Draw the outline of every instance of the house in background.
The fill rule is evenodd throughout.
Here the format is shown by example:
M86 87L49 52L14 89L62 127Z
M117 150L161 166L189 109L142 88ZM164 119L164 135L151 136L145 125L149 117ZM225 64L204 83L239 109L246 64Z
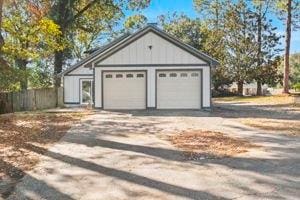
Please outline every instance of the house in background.
M257 83L255 82L251 82L253 83L245 83L243 86L243 96L255 96L257 93ZM229 88L229 91L235 93L237 93L238 89L238 87L235 81ZM262 95L265 95L269 93L268 90L268 86L269 85L266 84L262 85Z
M152 24L150 24L133 34L127 34L121 37L101 48L95 50L87 57L60 74L63 81L64 95L64 105L85 104L92 102L95 108L111 109L200 109L211 108L211 68L219 64L216 60L171 36Z

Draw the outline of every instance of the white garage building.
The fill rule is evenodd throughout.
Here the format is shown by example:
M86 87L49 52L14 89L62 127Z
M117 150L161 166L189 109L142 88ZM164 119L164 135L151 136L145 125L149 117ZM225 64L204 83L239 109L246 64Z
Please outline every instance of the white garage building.
M95 108L110 109L146 109L150 108L159 109L202 109L211 107L211 68L219 64L216 60L171 36L158 28L154 25L149 25L135 33L125 35L105 46L92 52L89 56L60 74L63 80L64 94L64 102L66 105L77 104L85 104L92 103Z

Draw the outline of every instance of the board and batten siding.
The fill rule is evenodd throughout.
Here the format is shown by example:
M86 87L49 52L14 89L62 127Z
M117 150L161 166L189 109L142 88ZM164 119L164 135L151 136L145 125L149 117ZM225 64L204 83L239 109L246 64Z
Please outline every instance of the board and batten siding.
M67 104L79 104L80 102L79 92L80 88L80 79L93 79L93 75L86 74L83 76L73 76L75 75L69 76L64 76L63 80L64 90L64 102Z
M188 52L184 50L170 42L153 32L148 32L143 36L124 47L108 57L103 60L99 62L95 61L96 65L105 65L128 64L205 64L206 62L194 56Z
M189 70L190 69L202 69L203 75L203 81L202 102L202 106L205 107L211 107L211 101L210 78L210 67L206 66L188 66L160 67L161 66L153 67L147 67L137 66L135 67L96 67L95 70L95 107L98 108L102 108L102 91L101 93L102 87L102 70L106 71L110 71L137 70L146 70L147 72L147 107L150 108L154 108L156 105L156 91L155 93L156 87L156 70L163 70L163 69L167 70L174 69L174 71L181 69L179 70L185 69Z
M89 74L92 76L93 74L93 70L89 68L85 67L83 65L79 67L68 73L71 75L79 75L86 74L84 75Z

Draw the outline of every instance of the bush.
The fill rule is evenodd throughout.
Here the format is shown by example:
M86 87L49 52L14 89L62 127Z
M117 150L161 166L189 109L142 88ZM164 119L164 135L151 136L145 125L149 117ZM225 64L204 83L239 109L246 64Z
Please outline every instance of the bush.
M212 92L212 96L215 97L225 97L236 96L237 94L236 92L232 92L224 89L225 90L213 90Z
M300 83L297 83L293 85L293 87L296 91L300 91Z

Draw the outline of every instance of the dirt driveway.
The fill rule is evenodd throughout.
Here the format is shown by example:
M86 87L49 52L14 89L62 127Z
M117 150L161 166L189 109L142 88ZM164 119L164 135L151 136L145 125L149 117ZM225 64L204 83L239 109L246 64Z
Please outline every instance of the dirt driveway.
M43 156L40 164L23 179L9 199L148 199L298 199L300 195L300 138L285 135L265 133L243 125L228 116L205 112L193 111L174 111L114 112L99 111L83 120L81 124L73 128L54 146ZM251 141L256 144L263 146L263 148L257 148L233 158L211 159L204 159L193 161L187 160L180 150L176 149L166 138L167 135L190 129L200 129L220 131L232 136L237 136ZM45 151L39 147L32 145L33 150L43 153Z

